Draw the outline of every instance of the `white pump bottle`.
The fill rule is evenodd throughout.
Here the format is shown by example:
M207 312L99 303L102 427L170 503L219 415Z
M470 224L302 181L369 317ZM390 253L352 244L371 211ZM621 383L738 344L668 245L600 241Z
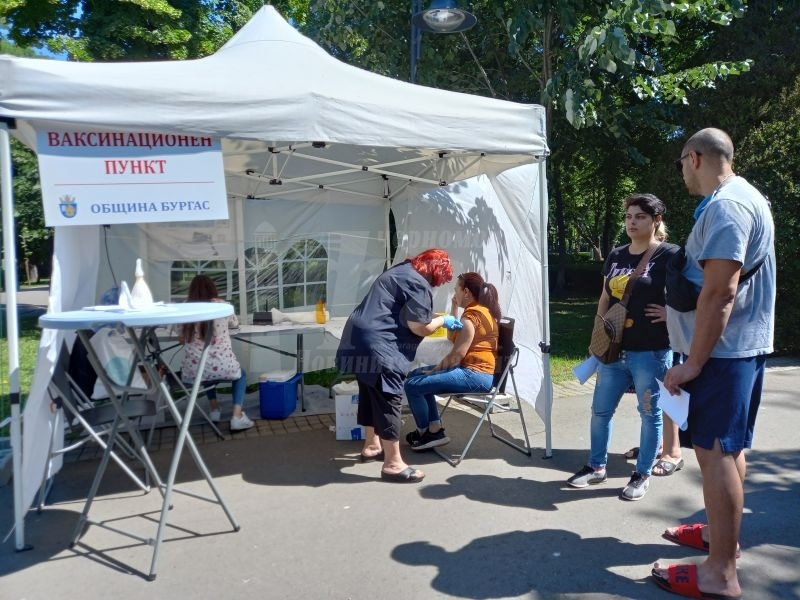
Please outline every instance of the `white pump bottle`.
M136 262L135 277L135 281L132 289L130 293L131 299L131 308L146 308L153 305L153 296L144 278L144 272L142 266L142 258L137 258Z

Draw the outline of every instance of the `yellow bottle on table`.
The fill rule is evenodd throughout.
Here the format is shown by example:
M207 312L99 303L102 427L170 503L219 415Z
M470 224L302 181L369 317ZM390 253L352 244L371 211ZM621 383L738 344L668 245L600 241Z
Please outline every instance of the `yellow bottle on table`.
M316 322L323 325L326 321L326 308L324 300L321 297L316 304Z

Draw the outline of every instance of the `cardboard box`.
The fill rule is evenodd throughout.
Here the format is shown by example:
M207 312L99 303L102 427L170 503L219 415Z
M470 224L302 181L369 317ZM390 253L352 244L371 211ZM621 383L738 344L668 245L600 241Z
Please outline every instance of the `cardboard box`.
M357 424L357 415L359 395L357 394L335 394L336 424L336 440L363 440L365 436L365 432L363 427Z

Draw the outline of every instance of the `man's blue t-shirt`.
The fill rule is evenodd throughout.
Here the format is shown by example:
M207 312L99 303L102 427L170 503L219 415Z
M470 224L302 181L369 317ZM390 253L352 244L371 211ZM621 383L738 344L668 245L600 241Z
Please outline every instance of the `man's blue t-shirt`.
M718 358L744 358L773 352L774 312L776 286L774 236L774 224L768 203L761 193L741 177L735 177L721 187L710 199L704 200L705 205L687 240L686 247L687 262L683 274L700 287L703 282L703 271L699 261L711 259L733 260L742 264L742 274L747 273L764 260L754 275L738 286L733 308L726 327L710 356ZM682 313L668 307L668 326L670 343L674 351L689 354L695 323L696 311Z

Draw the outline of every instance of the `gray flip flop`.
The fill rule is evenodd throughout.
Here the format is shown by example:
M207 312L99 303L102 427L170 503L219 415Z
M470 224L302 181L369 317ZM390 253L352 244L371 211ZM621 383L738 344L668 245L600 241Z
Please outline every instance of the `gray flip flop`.
M680 458L676 464L666 459L660 459L654 464L653 469L657 467L661 469L662 473L656 473L655 471L651 471L652 475L657 476L670 476L684 467L684 460Z

